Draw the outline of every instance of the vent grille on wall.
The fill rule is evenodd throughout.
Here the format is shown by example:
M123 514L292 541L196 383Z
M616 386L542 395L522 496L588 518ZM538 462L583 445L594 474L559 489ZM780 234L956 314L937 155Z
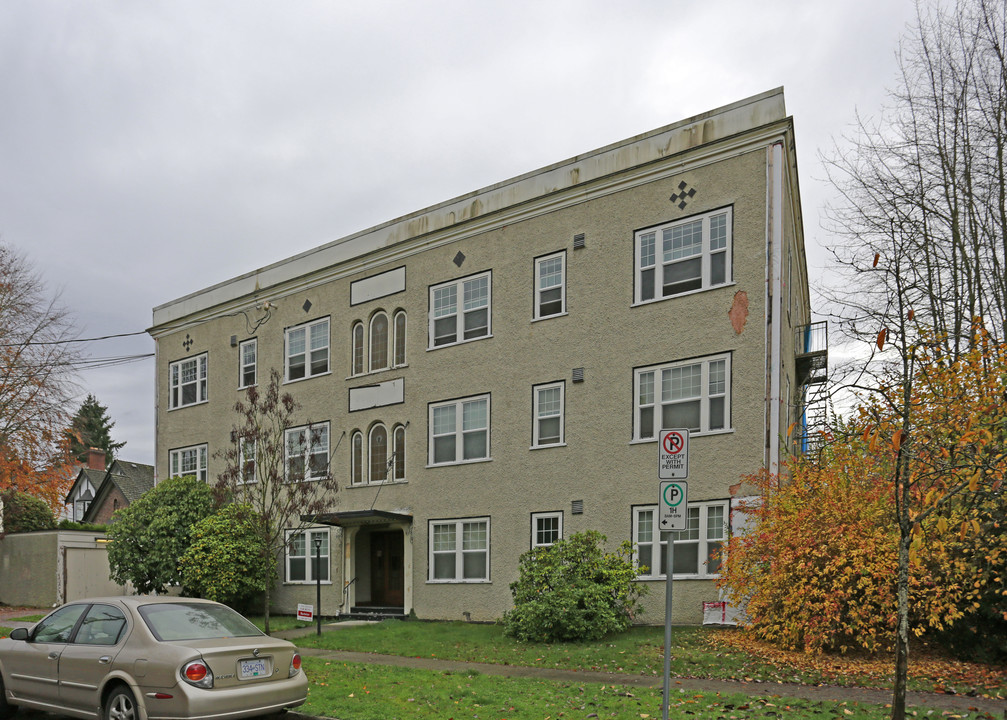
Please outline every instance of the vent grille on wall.
M579 233L574 236L573 241L573 247L576 251L576 249L583 249L586 245L585 233Z
M572 369L572 382L577 383L584 382L585 375L584 374L586 370L582 367Z
M571 514L577 515L579 514L583 514L584 510L584 500L573 500L571 504Z

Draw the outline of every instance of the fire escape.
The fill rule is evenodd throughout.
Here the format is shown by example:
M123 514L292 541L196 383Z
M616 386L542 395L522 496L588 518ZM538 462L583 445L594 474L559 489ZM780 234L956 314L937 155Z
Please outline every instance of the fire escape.
M828 378L828 332L827 323L823 321L808 324L795 329L795 356L799 421L795 432L797 448L801 453L812 453L817 451L821 445L823 436L828 424L827 382Z

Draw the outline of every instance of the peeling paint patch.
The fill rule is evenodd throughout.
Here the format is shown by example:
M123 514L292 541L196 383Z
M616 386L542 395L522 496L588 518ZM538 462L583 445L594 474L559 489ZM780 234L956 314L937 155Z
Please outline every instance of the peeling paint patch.
M735 293L732 306L728 313L728 316L736 334L741 334L744 328L749 312L749 302L747 292L739 290Z

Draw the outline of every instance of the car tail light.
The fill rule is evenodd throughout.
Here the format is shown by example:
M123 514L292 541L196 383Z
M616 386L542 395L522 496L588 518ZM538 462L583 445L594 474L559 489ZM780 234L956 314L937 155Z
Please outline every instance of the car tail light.
M292 658L290 666L289 671L288 677L293 677L300 671L301 667L301 656L297 653L295 653Z
M202 688L212 688L214 678L212 673L204 662L202 660L189 662L181 668L181 674L183 679L191 685Z

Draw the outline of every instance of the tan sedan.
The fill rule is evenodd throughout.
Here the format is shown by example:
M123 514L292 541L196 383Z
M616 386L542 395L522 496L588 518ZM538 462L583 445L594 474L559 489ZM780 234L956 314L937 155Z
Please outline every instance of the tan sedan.
M307 697L307 682L296 647L285 640L269 637L231 608L207 600L161 597L112 597L83 600L64 605L29 629L14 629L8 639L0 639L0 720L23 707L84 718L106 720L229 720L278 712L301 705Z

